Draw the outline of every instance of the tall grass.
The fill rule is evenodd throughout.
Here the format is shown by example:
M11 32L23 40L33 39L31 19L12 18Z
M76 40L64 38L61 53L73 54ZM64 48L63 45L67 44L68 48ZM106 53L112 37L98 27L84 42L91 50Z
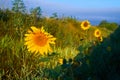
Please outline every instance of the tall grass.
M81 31L80 24L81 22L74 19L69 18L57 19L52 18L46 19L48 18L42 18L40 19L36 18L36 22L32 19L30 15L18 13L12 13L9 11L5 13L8 15L7 21L0 20L0 77L1 79L12 80L51 80L55 79L56 80L62 75L64 71L62 72L61 64L59 63L59 59L63 59L67 62L63 64L69 64L69 59L71 59L74 61L75 58L80 54L79 59L83 58L81 54L84 54L86 50L88 54L89 47L91 47L96 39L93 35L94 30L97 28L101 29L102 33L104 38L108 36L108 35L113 32L106 29L101 28L92 26L87 33L82 30ZM24 35L28 29L32 26L36 26L41 27L42 25L44 26L46 31L47 31L53 35L57 38L55 47L54 45L53 48L53 53L50 54L46 56L34 55L34 53L30 53L24 45ZM73 64L78 65L77 61ZM67 66L65 69L68 68ZM80 40L83 39L83 41Z

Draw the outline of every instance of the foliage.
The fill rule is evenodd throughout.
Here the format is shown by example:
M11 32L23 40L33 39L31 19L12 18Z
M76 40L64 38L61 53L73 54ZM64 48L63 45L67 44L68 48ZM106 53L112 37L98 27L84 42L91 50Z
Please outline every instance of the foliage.
M25 13L25 9L26 11L25 6L25 4L24 6L23 0L14 0L13 3L12 11L13 10L15 12L20 12Z
M114 25L110 25L113 23L109 23L111 28L106 27L107 25L103 27L99 26L90 26L90 28L86 30L82 30L80 26L82 22L75 19L75 18L70 17L66 17L58 18L55 13L54 16L56 18L37 17L38 12L41 17L41 11L40 7L37 8L33 9L33 14L37 16L36 17L31 16L31 14L26 14L21 12L17 12L15 13L9 10L0 10L0 62L1 60L0 67L0 78L10 80L10 79L15 80L41 80L45 79L54 80L76 80L80 79L83 80L92 79L90 80L104 79L102 80L112 79L116 77L119 79L119 75L120 73L119 68L119 64L120 42L120 36L119 38L120 32L118 27L114 33L115 28ZM45 30L57 38L56 41L56 45L52 46L54 51L51 55L49 52L47 56L35 56L29 52L28 52L26 47L22 44L24 44L24 35L26 32L31 26L37 26L39 27L44 26ZM94 37L94 30L99 29L103 38L103 42L99 41L98 38ZM63 59L63 64L59 64L59 59ZM112 26L114 27L112 30ZM102 77L105 76L104 78Z
M107 38L104 40L104 42L99 45L96 46L98 47L94 47L94 49L91 53L89 57L90 59L90 65L92 73L91 73L93 78L98 79L111 80L116 79L114 80L118 80L120 79L119 75L120 77L119 73L120 75L120 69L117 67L120 67L119 63L120 59L120 53L119 55L120 51L120 35L119 37L120 33L120 28L117 28L117 30Z
M105 20L104 20L100 22L99 26L107 29L112 31L118 28L118 24L113 22L111 23L110 23Z
M58 18L58 17L57 13L53 13L51 17L49 18Z
M32 10L30 11L32 16L38 18L36 17L40 18L42 14L41 13L41 8L39 7L35 7L37 8L32 9L34 8L30 9Z

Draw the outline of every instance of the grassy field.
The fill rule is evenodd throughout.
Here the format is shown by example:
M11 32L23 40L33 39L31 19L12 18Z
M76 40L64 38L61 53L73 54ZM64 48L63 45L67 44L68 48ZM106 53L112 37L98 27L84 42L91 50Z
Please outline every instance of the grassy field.
M0 22L0 78L3 80L80 80L105 80L110 80L110 76L112 76L114 80L116 80L120 79L119 75L120 71L119 67L120 67L119 63L120 59L119 49L120 47L120 30L117 26L114 30L109 30L108 28L104 27L96 26L92 26L89 21L89 24L84 21L79 21L75 19L67 17L61 19L57 18L47 18L43 17L43 18L32 17L31 15L19 13L13 13L10 11L1 11L1 15L6 15L3 17L1 17ZM41 29L42 25L44 28L45 32L50 34L56 38L56 40L54 40L55 44L51 44L44 48L44 45L41 51L35 52L38 48L33 48L36 50L31 51L27 51L29 50L27 46L26 44L25 46L25 34L29 32L26 31L30 30L31 26L35 26L37 29ZM95 30L99 29L98 30L100 31L96 33L97 37L95 36ZM47 51L51 46L52 52ZM44 42L45 39L41 38L43 40L38 40ZM84 30L82 26L86 28ZM40 55L43 54L46 53L46 55ZM87 29L88 25L90 25L89 28L88 27ZM28 45L32 45L32 42L31 44Z

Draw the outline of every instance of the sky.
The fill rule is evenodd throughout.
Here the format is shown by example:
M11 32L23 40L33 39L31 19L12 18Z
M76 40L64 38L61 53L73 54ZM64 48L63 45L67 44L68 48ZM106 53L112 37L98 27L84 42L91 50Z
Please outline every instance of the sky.
M85 19L89 20L94 23L93 24L98 24L97 22L101 22L99 21L103 20L107 20L107 21L120 23L120 14L119 16L120 12L120 0L23 0L24 3L28 11L30 10L28 9L34 8L40 6L42 10L42 14L45 16L51 16L53 13L57 13L59 17L64 16L70 16L75 17L80 20L87 20ZM0 0L0 8L11 8L12 6L12 1L14 0ZM95 22L95 21L96 21L96 23Z

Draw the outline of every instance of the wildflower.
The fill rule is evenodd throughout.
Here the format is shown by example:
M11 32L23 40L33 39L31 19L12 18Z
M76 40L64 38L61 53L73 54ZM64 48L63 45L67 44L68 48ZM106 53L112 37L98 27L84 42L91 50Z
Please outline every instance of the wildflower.
M103 41L103 37L101 36L97 38L99 39L98 40L101 42Z
M58 60L59 65L60 64L63 64L63 59L62 58Z
M81 23L81 28L84 30L86 30L90 28L90 22L86 20Z
M94 32L94 36L96 37L100 37L101 35L101 31L98 29L97 28Z
M97 44L96 40L95 42L94 40L93 45L96 46Z
M55 42L53 42L57 39L53 37L53 36L46 32L45 31L42 26L40 29L33 26L32 26L30 31L29 29L27 34L25 34L25 45L27 46L28 50L29 51L37 53L40 53L42 55L49 53L47 52L52 52L52 50L50 46L50 44L55 44Z

